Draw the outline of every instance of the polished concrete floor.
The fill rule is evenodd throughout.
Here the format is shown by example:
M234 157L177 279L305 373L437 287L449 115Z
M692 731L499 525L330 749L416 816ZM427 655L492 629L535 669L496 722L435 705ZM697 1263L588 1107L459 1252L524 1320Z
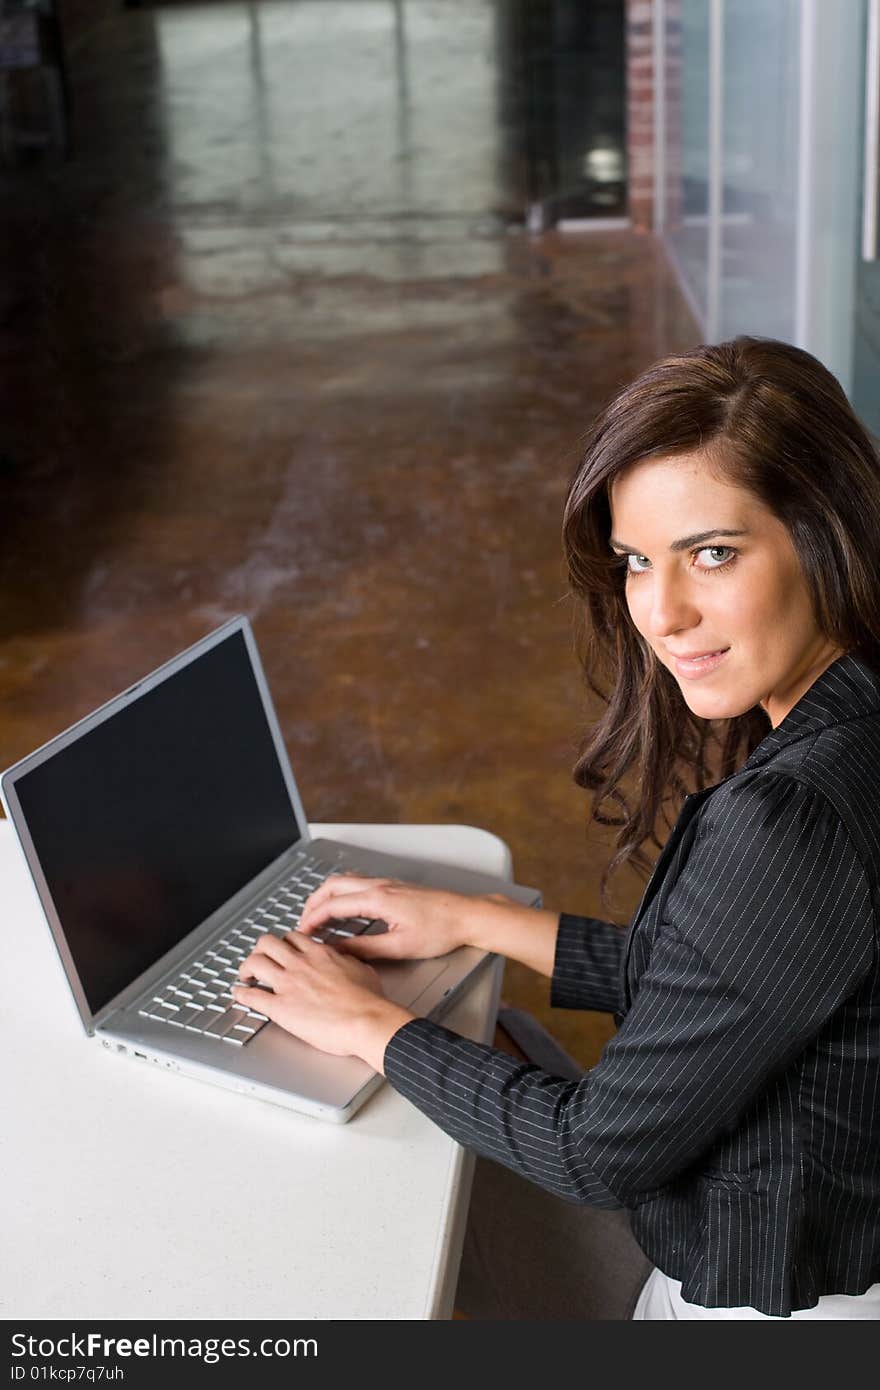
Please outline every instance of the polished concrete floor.
M76 157L57 169L33 167L2 176L0 523L0 766L6 766L233 614L251 616L307 810L313 820L468 823L494 831L511 845L517 877L542 887L548 907L598 913L597 878L607 842L585 827L586 800L569 778L578 740L592 716L573 653L559 536L562 501L582 431L608 394L656 357L697 338L656 243L633 233L526 236L515 220L518 132L499 117L497 5L479 0L411 1L405 7L411 62L402 82L393 5L328 3L198 5L121 11L70 56ZM552 1026L568 1048L588 1065L611 1025L599 1017L554 1011ZM546 981L509 966L505 996L548 1017ZM631 912L642 884L619 877L619 919Z

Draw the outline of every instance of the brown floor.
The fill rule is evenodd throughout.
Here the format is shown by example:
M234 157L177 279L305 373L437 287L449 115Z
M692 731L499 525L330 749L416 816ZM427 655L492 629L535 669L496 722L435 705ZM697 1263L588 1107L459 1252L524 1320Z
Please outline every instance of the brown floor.
M604 398L658 355L696 342L696 332L655 242L629 231L529 237L509 225L513 139L467 65L469 33L433 34L421 78L401 98L410 129L353 100L345 122L331 115L346 95L345 73L320 34L273 35L272 26L311 7L183 5L123 12L71 56L77 155L65 168L7 173L0 182L3 207L0 345L4 396L0 445L0 766L6 766L234 613L250 614L311 819L466 823L489 828L510 843L518 879L542 886L547 906L597 913L603 837L585 833L585 800L569 777L580 733L591 717L572 649L559 537L562 501L581 433ZM604 1018L555 1011L550 1027L587 1066L611 1027ZM510 966L504 996L550 1020L546 981ZM382 90L382 58L354 39L347 80L353 92L364 72ZM620 920L635 906L642 884L620 876ZM301 59L298 84L276 54L285 41ZM302 131L292 93L303 86L312 124ZM491 5L457 6L478 27ZM428 27L444 7L410 5Z

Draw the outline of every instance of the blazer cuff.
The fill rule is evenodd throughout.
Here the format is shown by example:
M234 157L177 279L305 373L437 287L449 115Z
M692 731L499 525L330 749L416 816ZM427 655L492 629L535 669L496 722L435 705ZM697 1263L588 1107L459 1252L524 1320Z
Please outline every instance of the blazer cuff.
M552 1007L588 1009L615 1014L620 1012L623 1000L621 976L625 930L608 922L561 912L556 942L553 974L551 978L550 1002Z

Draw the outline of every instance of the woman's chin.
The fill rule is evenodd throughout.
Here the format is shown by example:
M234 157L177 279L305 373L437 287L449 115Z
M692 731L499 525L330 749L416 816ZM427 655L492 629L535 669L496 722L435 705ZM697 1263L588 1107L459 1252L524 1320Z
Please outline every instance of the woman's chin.
M737 696L729 691L694 688L694 685L686 681L680 681L680 689L686 704L693 714L704 719L720 720L734 718L746 713L754 707L754 700Z

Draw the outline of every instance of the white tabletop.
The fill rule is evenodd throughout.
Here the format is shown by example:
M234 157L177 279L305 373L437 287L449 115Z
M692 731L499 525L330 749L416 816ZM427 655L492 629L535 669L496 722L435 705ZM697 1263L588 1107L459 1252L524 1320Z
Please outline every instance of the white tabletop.
M120 1058L85 1036L10 825L0 820L0 869L5 977L1 1006L5 1122L0 1139L4 1257L0 1274L0 1317L7 1319L416 1319L449 1317L451 1311L474 1160L385 1083L347 1125L335 1125ZM472 827L314 825L313 834L459 864L510 878L510 851L497 837ZM449 1028L481 1041L491 1039L502 969L498 960L443 1021Z

